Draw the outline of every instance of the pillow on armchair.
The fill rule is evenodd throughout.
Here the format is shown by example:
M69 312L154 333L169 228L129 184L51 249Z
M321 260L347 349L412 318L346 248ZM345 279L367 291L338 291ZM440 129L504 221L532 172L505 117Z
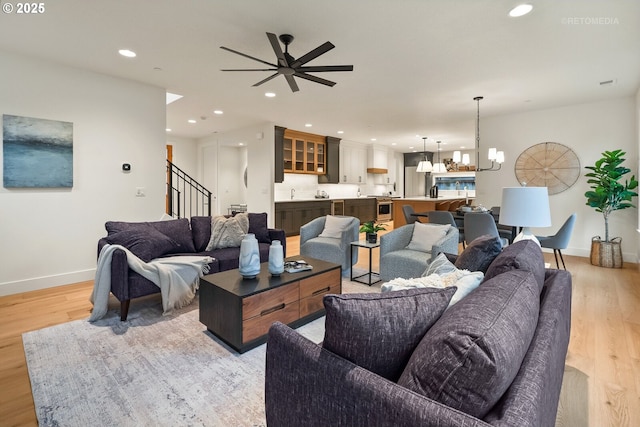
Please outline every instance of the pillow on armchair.
M424 252L431 252L433 245L445 236L451 226L450 224L445 225L431 224L425 224L417 222L414 225L412 239L406 248L412 250Z
M335 238L340 239L344 230L352 223L353 217L339 217L331 215L327 215L325 221L324 229L317 237L324 237Z

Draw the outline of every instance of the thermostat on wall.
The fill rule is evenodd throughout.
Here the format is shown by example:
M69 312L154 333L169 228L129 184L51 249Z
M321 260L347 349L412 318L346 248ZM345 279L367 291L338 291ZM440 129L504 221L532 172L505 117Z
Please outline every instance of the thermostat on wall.
M128 163L123 163L122 166L122 170L125 172L129 172L131 169L131 165Z

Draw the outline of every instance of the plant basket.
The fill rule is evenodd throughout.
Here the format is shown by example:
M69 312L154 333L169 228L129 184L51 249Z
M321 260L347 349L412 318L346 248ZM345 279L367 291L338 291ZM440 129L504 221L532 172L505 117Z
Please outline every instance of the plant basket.
M623 259L621 247L621 238L617 237L610 240L609 242L601 240L600 236L596 236L592 238L591 246L590 259L592 265L610 268L622 268L623 264Z

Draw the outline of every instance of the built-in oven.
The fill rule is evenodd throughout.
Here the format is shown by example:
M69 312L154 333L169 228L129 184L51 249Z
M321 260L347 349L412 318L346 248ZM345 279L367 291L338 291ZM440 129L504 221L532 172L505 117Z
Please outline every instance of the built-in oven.
M377 219L376 217L377 222L385 222L390 221L394 218L392 217L393 207L393 202L391 198L377 197Z

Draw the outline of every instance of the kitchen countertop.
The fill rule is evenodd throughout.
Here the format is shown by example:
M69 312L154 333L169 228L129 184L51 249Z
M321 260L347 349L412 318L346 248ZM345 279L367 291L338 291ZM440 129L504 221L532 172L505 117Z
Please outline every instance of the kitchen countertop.
M400 200L423 201L443 201L456 200L465 199L465 196L439 196L438 198L434 198L422 196L412 196L414 197L409 197L401 198ZM474 199L474 197L467 197L470 199Z
M301 202L322 201L345 200L352 200L369 199L373 199L379 196L361 196L359 197L340 197L318 198L297 198L285 200L278 200L274 203L284 203Z

